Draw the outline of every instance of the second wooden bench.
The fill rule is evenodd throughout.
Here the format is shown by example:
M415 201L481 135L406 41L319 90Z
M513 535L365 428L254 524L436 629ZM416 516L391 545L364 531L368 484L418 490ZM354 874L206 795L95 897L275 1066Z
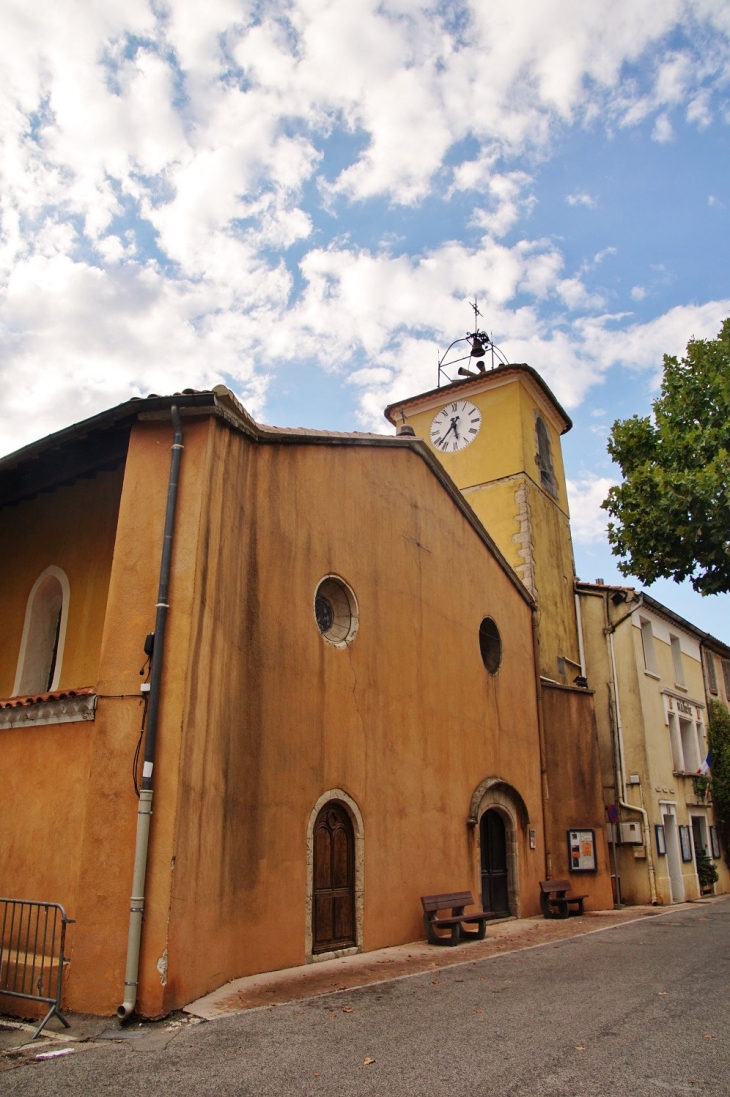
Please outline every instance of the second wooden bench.
M474 905L474 900L471 892L467 892L449 893L421 897L424 914L423 919L428 941L435 945L457 945L460 940L483 940L486 930L486 922L500 916L492 912L480 911L465 913L465 907ZM438 912L450 908L451 914L447 917L438 918ZM435 931L440 928L450 930L449 936L440 935ZM473 930L464 928L464 924L476 923L477 928Z
M569 894L571 885L569 880L549 880L540 882L540 904L542 912L545 918L568 918L570 914L583 916L583 902L589 896ZM576 910L571 910L571 906L575 906Z

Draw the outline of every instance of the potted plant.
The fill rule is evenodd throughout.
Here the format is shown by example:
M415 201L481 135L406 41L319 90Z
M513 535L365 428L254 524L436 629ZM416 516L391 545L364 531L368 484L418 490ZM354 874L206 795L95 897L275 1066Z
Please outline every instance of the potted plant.
M712 861L707 851L703 849L697 851L696 857L697 871L699 881L702 894L712 893L713 885L718 882L719 876L716 867Z

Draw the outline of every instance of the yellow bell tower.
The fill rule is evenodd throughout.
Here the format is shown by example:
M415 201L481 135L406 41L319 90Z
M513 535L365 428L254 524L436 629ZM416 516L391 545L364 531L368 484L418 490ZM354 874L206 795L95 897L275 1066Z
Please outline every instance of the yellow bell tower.
M538 604L541 675L564 684L571 684L581 672L574 599L574 566L568 503L560 440L573 424L537 371L524 364L504 364L485 371L479 362L480 372L390 405L384 415L400 431L408 427L432 449Z

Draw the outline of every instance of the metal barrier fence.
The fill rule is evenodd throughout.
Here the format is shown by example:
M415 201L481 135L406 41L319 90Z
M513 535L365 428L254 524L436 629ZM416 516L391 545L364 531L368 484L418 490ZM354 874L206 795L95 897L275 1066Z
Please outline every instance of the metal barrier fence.
M64 953L66 926L75 920L67 918L64 908L60 904L5 898L0 899L0 994L46 1004L50 1007L34 1034L33 1039L38 1036L50 1018L55 1014L66 1028L70 1025L61 1012L64 966L69 962Z

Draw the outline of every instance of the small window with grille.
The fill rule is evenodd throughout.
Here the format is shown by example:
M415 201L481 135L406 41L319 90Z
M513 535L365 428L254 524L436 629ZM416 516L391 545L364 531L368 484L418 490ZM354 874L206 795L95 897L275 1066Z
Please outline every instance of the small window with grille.
M359 612L354 592L339 576L330 575L323 578L318 585L315 593L314 608L315 620L320 633L325 641L335 647L344 648L354 640L359 624Z

